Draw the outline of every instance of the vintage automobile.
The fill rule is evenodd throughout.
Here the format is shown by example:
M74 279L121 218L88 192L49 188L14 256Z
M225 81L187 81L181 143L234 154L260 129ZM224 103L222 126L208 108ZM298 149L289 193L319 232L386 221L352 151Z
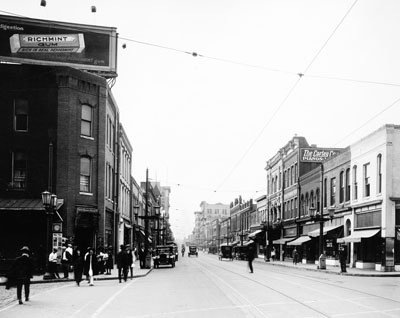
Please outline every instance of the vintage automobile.
M231 259L229 260L233 261L233 245L224 243L220 245L220 246L219 260L226 259Z
M234 247L233 251L235 258L235 259L240 260L247 260L247 251L248 247L245 245L238 245Z
M191 245L190 247L189 245L188 257L192 256L190 255L196 255L194 256L198 257L198 253L197 246Z
M153 257L154 267L155 268L159 268L160 265L171 265L171 267L175 267L175 257L174 246L172 245L165 245L163 246L156 246L155 252L155 256Z

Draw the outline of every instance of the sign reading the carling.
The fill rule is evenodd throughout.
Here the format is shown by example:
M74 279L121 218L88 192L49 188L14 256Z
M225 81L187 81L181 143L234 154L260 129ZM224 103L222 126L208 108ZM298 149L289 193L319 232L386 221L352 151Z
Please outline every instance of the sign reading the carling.
M300 161L303 162L309 162L322 163L331 158L340 154L340 149L330 148L301 148L300 151Z
M79 69L97 72L106 77L117 77L116 69L117 63L116 59L117 39L116 28L111 27L95 26L43 20L0 15L0 61L30 64L68 66Z

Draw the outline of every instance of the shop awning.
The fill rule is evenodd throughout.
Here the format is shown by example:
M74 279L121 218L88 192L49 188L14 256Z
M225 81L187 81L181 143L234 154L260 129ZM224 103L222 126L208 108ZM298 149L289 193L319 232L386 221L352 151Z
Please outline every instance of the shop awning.
M324 226L323 231L323 235L326 235L327 233L336 229L343 226L344 225L336 225L334 226ZM308 233L308 236L313 237L318 237L320 234L320 229L316 229Z
M294 240L292 239L296 239L293 237L289 237L291 238L281 238L273 241L273 244L278 244L282 245L288 242Z
M288 243L287 245L292 246L297 246L301 245L306 242L310 241L312 239L307 235L303 236L301 236L294 240Z
M243 246L247 246L255 242L251 240L248 241L244 241L243 244Z
M232 244L232 246L238 245L240 242L241 241L234 241Z
M257 230L253 232L248 235L249 238L254 238L258 235L262 234L263 231L261 230Z
M368 230L361 230L355 231L350 235L337 240L340 243L348 243L355 242L357 243L362 241L360 240L364 238L368 238L372 237L380 232L380 229L372 229Z

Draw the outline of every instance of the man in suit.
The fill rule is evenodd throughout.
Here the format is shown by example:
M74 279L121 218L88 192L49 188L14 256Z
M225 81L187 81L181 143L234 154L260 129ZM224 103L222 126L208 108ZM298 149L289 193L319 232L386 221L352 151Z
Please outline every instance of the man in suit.
M22 287L24 287L25 297L25 301L29 301L30 287L30 280L33 276L34 267L32 259L30 256L30 252L29 247L25 246L20 249L21 256L17 257L11 267L9 271L7 276L9 281L6 289L10 287L11 282L15 283L17 287L17 296L19 304L23 304L22 299Z

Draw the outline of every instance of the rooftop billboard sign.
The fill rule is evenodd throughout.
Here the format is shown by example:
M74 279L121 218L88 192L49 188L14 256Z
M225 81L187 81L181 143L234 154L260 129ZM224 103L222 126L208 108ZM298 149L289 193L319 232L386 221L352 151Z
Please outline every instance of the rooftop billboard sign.
M79 69L97 72L106 77L117 77L116 69L117 63L116 59L117 39L116 28L111 27L95 26L26 18L8 16L0 15L0 60L10 62L26 64L55 65L68 66Z
M300 162L309 162L322 163L335 156L336 156L341 153L341 149L333 148L301 148L300 151Z

